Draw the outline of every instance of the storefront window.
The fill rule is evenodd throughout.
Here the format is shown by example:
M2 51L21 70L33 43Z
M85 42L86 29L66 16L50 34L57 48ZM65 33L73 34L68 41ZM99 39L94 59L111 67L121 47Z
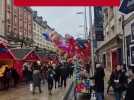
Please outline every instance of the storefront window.
M132 23L131 26L131 33L132 41L134 41L134 23Z

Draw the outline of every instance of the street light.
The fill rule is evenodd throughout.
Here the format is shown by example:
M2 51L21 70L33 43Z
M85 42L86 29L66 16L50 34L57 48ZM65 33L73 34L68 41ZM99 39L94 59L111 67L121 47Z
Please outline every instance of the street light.
M86 31L88 30L87 25L87 13L86 8L85 6L85 11L83 12L78 12L75 14L84 14L84 29L85 35L85 39L87 39L88 32Z
M92 10L90 6L89 9L89 21L90 31L89 29L90 38L89 36L91 43L91 62L92 74L94 74L95 65L94 54L94 39L93 35L92 22Z

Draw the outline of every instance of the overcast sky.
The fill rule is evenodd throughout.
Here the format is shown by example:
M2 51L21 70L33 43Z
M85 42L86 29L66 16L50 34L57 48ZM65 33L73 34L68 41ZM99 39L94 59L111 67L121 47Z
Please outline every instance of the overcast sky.
M64 36L64 34L68 33L76 37L78 37L78 34L80 37L80 34L84 34L83 29L84 31L83 27L79 27L80 25L84 25L84 13L83 15L81 14L75 14L78 12L84 12L84 7L32 7L33 9L38 11L38 15L43 17L44 20L47 20L48 24L49 25L62 35Z

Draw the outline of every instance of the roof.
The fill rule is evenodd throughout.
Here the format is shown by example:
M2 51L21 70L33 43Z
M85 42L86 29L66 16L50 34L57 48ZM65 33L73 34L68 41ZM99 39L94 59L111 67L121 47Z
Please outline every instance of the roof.
M23 59L27 54L33 50L32 48L15 48L11 49L11 50L15 57L19 59Z
M12 54L12 53L10 49L6 47L3 43L0 43L0 48L5 48L6 51L8 51L0 54L0 58L5 59L12 59L12 60L17 58Z

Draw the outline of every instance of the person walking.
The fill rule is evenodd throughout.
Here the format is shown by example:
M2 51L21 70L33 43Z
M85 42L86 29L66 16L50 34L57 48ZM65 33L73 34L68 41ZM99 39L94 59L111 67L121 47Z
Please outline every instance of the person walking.
M52 95L53 83L55 73L52 66L49 66L48 69L47 75L48 87L49 95Z
M107 94L109 94L109 91L112 86L112 76L115 70L113 69L109 79L108 81Z
M67 67L65 63L63 63L61 69L61 86L62 88L64 84L64 88L66 88L66 83L68 74Z
M35 94L35 88L38 87L39 91L40 94L42 92L41 87L41 76L40 69L37 63L35 62L33 65L33 94Z
M130 81L127 88L125 98L125 100L134 100L134 68L132 68L132 71L131 69L129 77Z
M96 64L96 71L94 77L90 78L95 80L95 88L96 96L96 100L104 100L104 78L105 74L104 69L101 64Z
M115 100L121 100L123 91L125 90L125 84L127 84L127 79L126 81L125 73L122 71L121 66L122 65L117 65L116 69L115 70L112 74L111 76L111 80L112 84L111 82L114 92L115 98Z
M30 65L27 61L25 64L24 62L23 69L23 73L25 78L26 84L30 83L32 80L32 70Z

